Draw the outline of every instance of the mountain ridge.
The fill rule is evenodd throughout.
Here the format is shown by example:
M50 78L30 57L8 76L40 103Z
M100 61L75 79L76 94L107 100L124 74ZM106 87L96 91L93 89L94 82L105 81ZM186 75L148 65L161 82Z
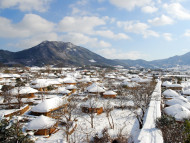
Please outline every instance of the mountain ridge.
M6 64L7 65L18 64L26 66L42 66L47 65L64 66L68 66L72 65L77 66L91 65L100 66L112 66L121 65L125 67L151 68L166 68L173 67L179 65L190 65L190 52L187 53L183 55L179 56L178 55L164 59L149 61L148 61L141 59L136 60L124 59L115 59L113 60L105 58L87 49L80 46L75 45L70 42L54 41L44 41L39 44L31 48L16 52L6 51L8 50L0 50L0 63Z
M80 66L87 65L88 65L110 66L117 65L117 61L107 59L95 53L94 53L87 49L79 46L77 46L69 42L53 41L45 41L31 48L27 49L17 52L13 52L1 50L0 53L0 62L7 64L14 62L18 64L21 64L27 66L43 66L48 64L53 65L61 65L59 66L74 65ZM93 59L93 60L96 61L95 63L89 61Z

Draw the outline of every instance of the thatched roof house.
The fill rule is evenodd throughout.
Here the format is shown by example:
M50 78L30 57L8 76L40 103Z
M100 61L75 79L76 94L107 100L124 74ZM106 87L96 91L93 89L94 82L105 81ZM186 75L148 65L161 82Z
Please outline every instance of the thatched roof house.
M33 134L38 135L50 135L55 131L57 127L57 123L56 120L42 115L40 116L28 123L27 128L26 126L28 132L29 131L35 131L35 133Z

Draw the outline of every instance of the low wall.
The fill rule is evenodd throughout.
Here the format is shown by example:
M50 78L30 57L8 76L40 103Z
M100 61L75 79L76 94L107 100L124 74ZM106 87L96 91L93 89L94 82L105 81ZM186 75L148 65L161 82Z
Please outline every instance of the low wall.
M153 93L152 94L151 100L149 106L149 107L146 112L144 119L144 123L143 128L142 128L138 137L138 142L141 143L163 143L163 141L162 132L157 128L156 127L156 120L161 117L161 81L158 81L158 82Z
M9 114L4 115L4 117L10 117L16 115L20 115L24 114L28 109L29 111L29 105L26 105L20 109L16 110L16 111Z

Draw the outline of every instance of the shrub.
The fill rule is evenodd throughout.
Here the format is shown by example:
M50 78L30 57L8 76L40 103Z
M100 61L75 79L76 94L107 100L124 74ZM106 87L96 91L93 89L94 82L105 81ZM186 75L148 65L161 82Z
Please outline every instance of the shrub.
M182 142L182 143L186 141L188 139L190 131L189 128L190 130L190 125L189 121L187 125L186 126L184 122L179 122L175 120L176 119L172 117L167 115L163 114L161 118L157 119L156 124L157 128L159 128L162 132L163 137L164 141L164 142L169 143ZM187 143L189 143L188 141Z

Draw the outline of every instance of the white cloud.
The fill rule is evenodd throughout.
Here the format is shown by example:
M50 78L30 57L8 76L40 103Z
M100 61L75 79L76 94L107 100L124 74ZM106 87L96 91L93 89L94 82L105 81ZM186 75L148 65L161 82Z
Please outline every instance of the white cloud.
M29 33L27 31L18 29L15 25L14 27L14 24L12 24L11 20L8 19L3 17L0 17L0 32L1 30L0 35L0 37L7 38L14 38L25 37L29 35Z
M54 30L54 26L55 24L51 22L50 22L43 18L38 15L32 14L26 14L21 22L16 25L18 27L21 29L23 29L27 30L32 34L40 33L44 32L44 33L53 31Z
M186 9L179 3L173 3L171 4L164 4L163 6L170 15L178 19L183 20L189 20L190 18L190 12Z
M151 0L109 0L111 4L112 4L120 8L123 8L129 11L133 10L135 7L141 7L151 3Z
M44 12L48 10L49 5L52 0L0 0L0 8L3 9L8 8L12 8L10 7L16 8L22 11L29 11L36 10L34 11Z
M184 34L184 36L189 37L190 37L190 29L187 29Z
M142 12L147 13L153 13L157 11L159 9L153 6L145 6L141 8Z
M70 7L72 11L71 14L77 16L82 16L93 15L87 10L89 6L88 7L89 1L90 0L79 0L74 3L68 6Z
M172 41L173 39L172 38L172 34L170 33L164 33L163 35L164 39L168 41Z
M118 49L110 48L102 48L104 49L97 50L97 54L98 53L103 56L110 59L133 59L131 60L139 59L143 59L147 58L147 55L144 54L138 51L133 51L127 52L119 51Z
M150 36L157 37L159 37L159 34L156 32L152 30L149 30L149 26L145 23L138 22L132 21L127 21L125 22L117 22L117 24L119 27L123 27L126 32L129 32L143 35L144 38L146 38Z
M110 18L107 16L106 16L102 18L97 17L93 16L91 17L87 16L81 17L67 17L69 16L65 17L60 21L58 28L58 31L72 33L78 33L92 35L96 35L108 38L115 39L129 39L129 38L126 34L122 33L114 34L112 31L108 30L96 30L97 27L100 26L106 25L106 21L109 21L111 23L115 21L115 19L114 18Z
M98 17L92 16L94 17L83 16L85 17L71 17L67 16L65 17L60 21L59 26L59 31L64 32L74 32L81 33L90 34L94 32L94 28L97 26L103 25L107 24L105 22L105 20L101 19Z
M47 40L52 41L56 41L60 40L57 34L55 33L47 33L45 34L41 34L34 36L30 38L24 39L20 41L16 44L13 46L19 47L17 48L25 49L35 46L43 41Z
M152 30L146 30L145 32L144 30L143 36L144 38L153 37L160 37L160 35L156 32Z
M90 48L104 48L109 47L112 45L109 43L101 40L100 42L97 38L92 38L81 33L71 33L73 32L66 34L61 36L61 39L66 42L71 42L77 45L85 45L89 47Z
M169 17L165 15L160 16L162 17L157 17L152 20L148 20L149 23L155 26L161 26L171 24L173 24L173 19L172 19Z
M127 21L125 22L117 22L117 25L120 27L124 27L125 31L127 32L138 33L136 34L142 33L147 29L150 27L148 25L144 23L138 22L135 23L134 21Z
M130 39L129 36L125 35L127 34L122 33L114 34L112 31L108 30L103 30L105 31L101 30L103 31L96 31L96 34L101 36L104 37L117 40L118 39Z
M37 15L33 14L26 14L22 20L22 21L16 24L12 23L9 19L2 17L0 17L0 37L9 38L29 37L30 36L42 33L47 33L53 31L54 27L54 23L52 23L48 21Z

